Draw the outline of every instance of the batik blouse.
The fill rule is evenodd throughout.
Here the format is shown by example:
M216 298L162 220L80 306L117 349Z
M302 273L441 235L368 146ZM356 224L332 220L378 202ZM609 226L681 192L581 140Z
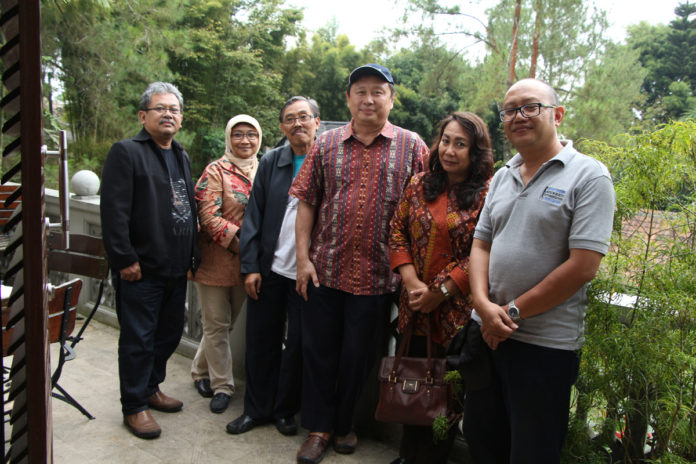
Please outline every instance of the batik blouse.
M253 180L246 177L237 166L224 157L208 165L197 183L195 196L197 201L200 227L199 238L199 247L201 251L201 264L194 277L194 281L213 286L233 286L242 284L239 255L231 252L227 249L242 224L243 215L249 198Z
M431 290L439 291L440 285L448 278L453 280L460 292L444 302L431 313L431 335L434 342L444 346L453 338L459 328L468 323L472 307L469 283L469 256L473 240L474 231L487 189L483 193L476 204L468 210L459 210L454 192L443 192L432 202L427 202L424 197L423 186L424 172L412 177L401 198L391 222L391 230L389 242L390 264L393 270L404 264L413 264L419 279L428 285ZM398 327L402 331L415 316L415 334L425 335L425 313L411 311L408 306L408 292L403 284L400 289Z

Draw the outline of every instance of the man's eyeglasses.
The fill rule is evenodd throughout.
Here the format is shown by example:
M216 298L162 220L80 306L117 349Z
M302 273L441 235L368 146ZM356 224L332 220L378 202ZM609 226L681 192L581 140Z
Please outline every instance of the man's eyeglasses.
M259 135L257 132L252 132L254 131L246 132L236 131L231 133L231 138L236 141L240 141L244 139L244 137L251 141L258 139Z
M306 123L313 119L316 116L309 114L303 114L297 117L288 117L284 119L283 124L288 125L286 126L291 126L295 124L295 122L299 120L302 124Z
M179 107L168 107L156 106L158 107L146 108L146 111L154 111L161 115L169 111L172 115L176 115L180 114L181 111Z
M541 112L541 108L556 108L556 105L549 105L541 103L531 103L518 107L512 108L508 108L504 109L499 112L500 120L503 122L507 122L511 121L515 118L518 111L522 117L527 118L532 118L538 116Z

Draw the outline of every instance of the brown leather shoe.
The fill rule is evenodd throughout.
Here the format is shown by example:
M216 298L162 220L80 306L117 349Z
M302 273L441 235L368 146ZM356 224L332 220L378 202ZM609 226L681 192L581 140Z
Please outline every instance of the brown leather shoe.
M330 433L311 432L298 451L297 456L297 463L318 464L323 458L329 445L330 437Z
M166 395L160 390L156 391L149 399L148 403L150 408L163 412L177 412L181 410L183 406L183 402L173 398Z
M357 436L353 430L350 433L344 436L334 436L333 447L336 452L342 454L352 454L355 450L357 446L358 442Z
M151 439L159 437L161 433L161 429L151 414L149 410L145 410L134 414L124 415L124 425L137 437L145 439Z

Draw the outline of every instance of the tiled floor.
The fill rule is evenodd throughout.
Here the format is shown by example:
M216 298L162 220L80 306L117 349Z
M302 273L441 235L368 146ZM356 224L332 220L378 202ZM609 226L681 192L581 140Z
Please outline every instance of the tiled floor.
M176 353L169 361L167 379L161 387L164 392L185 402L183 412L169 414L153 411L153 415L163 430L161 438L153 440L142 440L131 435L122 424L119 399L117 365L117 330L94 320L85 332L85 339L77 345L77 358L66 363L59 383L97 418L90 421L77 410L61 401L53 400L54 459L56 463L97 463L102 464L155 463L294 463L296 453L307 432L303 430L295 437L281 436L272 425L260 427L241 435L233 436L225 433L225 425L242 413L243 403L243 386L238 386L238 391L226 412L219 415L211 413L208 408L209 400L199 396L193 386L189 372L191 360ZM339 455L330 449L323 462L328 464L369 463L389 463L397 456L394 445L361 437L358 449L354 455Z

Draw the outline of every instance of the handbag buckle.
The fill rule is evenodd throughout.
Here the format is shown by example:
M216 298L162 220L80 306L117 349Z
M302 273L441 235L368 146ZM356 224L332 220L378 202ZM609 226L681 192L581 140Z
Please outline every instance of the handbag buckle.
M396 384L397 382L398 384L398 377L396 371L397 370L392 370L391 374L388 377L388 382Z
M418 380L412 380L404 379L402 387L402 391L406 393L417 393L418 391L419 384Z
M430 385L434 384L434 378L430 370L428 370L426 375L425 382L426 384L430 384Z

